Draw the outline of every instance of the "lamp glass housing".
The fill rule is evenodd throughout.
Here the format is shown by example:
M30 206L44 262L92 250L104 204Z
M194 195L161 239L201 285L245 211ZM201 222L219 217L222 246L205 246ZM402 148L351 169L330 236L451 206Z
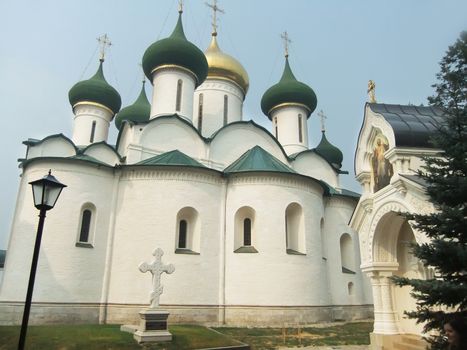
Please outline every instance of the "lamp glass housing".
M67 186L61 183L53 176L49 170L49 174L38 180L30 182L32 186L33 195L34 203L35 207L40 210L42 209L49 210L53 208L62 190L62 189Z

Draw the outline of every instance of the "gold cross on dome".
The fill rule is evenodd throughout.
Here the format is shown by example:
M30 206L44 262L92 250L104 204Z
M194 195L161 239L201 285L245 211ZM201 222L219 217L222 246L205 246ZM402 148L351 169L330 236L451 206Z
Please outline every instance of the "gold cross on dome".
M179 6L178 12L181 14L182 12L183 14L183 0L178 0Z
M327 119L327 117L324 113L323 110L320 110L317 115L320 117L321 123L321 131L324 132L325 132L325 119Z
M100 46L100 60L103 61L104 61L105 58L106 48L111 46L112 44L110 40L106 34L103 35L97 38L97 40Z
M289 37L287 31L283 31L285 32L281 34L281 38L284 39L284 45L285 53L285 57L288 57L289 53L288 52L289 48L289 44L292 43L292 42Z
M208 7L212 8L213 12L212 17L212 34L215 35L217 34L217 27L218 29L217 20L217 12L224 14L225 14L224 10L218 7L217 4L217 0L212 0L212 4L205 2L205 3Z

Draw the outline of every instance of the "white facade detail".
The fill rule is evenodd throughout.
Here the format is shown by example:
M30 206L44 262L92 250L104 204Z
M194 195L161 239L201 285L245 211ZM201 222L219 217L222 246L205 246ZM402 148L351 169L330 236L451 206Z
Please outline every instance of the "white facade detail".
M192 123L193 109L193 96L196 84L196 79L193 73L182 67L174 66L166 67L162 66L157 68L153 75L152 81L153 89L150 118L152 119L164 115L177 114L188 121Z
M224 126L230 123L242 120L243 101L245 97L242 89L236 84L228 80L214 79L209 77L195 90L193 112L193 124L200 132L203 136L208 137Z
M298 105L284 105L286 106L278 107L271 112L271 118L273 122L273 133L276 137L288 155L298 153L308 149L308 142L307 119L308 112L305 107Z
M76 145L85 146L90 144L104 141L107 142L110 123L112 121L114 114L111 110L104 106L96 103L83 101L73 107L74 116L74 120L72 140Z
M404 315L405 311L415 310L416 304L410 295L410 287L401 288L394 285L391 276L403 276L411 278L429 278L433 274L410 251L410 243L415 242L419 244L427 242L427 237L413 228L410 224L400 213L409 213L428 214L433 212L434 208L427 197L424 185L416 178L416 172L423 163L422 157L426 155L434 155L437 150L420 147L397 147L395 131L382 115L374 112L367 103L362 128L358 142L355 160L356 176L362 187L363 193L352 217L350 225L358 234L360 246L361 268L370 279L374 303L374 330L371 336L371 349L392 348L399 346L404 336L413 335L421 337L423 325L418 325ZM379 189L375 188L375 160L378 144L378 139L387 140L387 147L383 154L385 161L391 165L390 179L384 187Z

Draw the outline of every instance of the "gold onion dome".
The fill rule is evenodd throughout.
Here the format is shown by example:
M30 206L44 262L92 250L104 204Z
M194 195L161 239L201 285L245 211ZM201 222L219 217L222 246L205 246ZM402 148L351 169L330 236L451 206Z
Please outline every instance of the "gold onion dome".
M249 86L249 78L247 72L240 63L240 62L231 56L221 51L217 42L217 33L213 33L211 42L208 48L205 52L205 54L208 64L208 78L228 79L240 86L246 96Z

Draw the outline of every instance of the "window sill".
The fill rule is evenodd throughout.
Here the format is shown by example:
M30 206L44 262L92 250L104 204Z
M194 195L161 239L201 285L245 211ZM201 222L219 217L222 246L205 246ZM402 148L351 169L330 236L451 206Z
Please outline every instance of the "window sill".
M75 245L76 247L85 248L93 248L93 245L91 243L85 242L76 242Z
M355 274L357 273L349 269L342 266L342 273L351 274Z
M234 253L258 253L258 251L252 246L242 246L234 251Z
M292 249L286 249L287 254L292 255L300 255L304 256L307 254L303 253L302 253Z
M179 248L175 249L175 254L179 254L196 255L200 255L200 253L192 251L192 250L184 248Z

